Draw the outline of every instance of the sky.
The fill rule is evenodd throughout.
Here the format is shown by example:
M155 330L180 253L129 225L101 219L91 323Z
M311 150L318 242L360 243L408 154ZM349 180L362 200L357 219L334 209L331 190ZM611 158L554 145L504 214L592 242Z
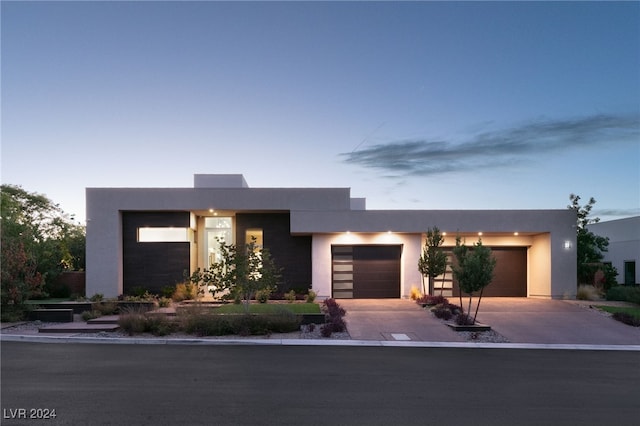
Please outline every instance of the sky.
M85 217L85 187L193 187L193 173L243 173L250 187L350 187L352 197L367 197L367 209L566 209L571 192L597 201L592 213L604 220L640 215L640 2L156 2L1 2L1 183L20 185L27 191L45 194L82 223Z

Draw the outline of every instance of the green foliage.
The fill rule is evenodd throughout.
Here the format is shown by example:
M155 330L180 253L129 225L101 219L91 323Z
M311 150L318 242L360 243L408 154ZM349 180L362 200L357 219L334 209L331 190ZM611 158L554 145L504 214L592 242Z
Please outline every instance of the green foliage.
M283 304L273 303L268 303L266 304L251 304L249 308L249 313L272 314L277 313L283 310L283 309L295 314L316 313L321 313L320 306L316 303ZM217 314L232 313L244 313L244 307L233 304L226 304L214 309L213 313Z
M457 280L461 292L469 294L469 305L467 312L471 311L472 298L474 292L480 292L478 304L476 308L476 312L473 318L474 323L476 318L482 296L482 290L492 282L496 261L491 252L491 249L483 245L480 239L470 248L463 244L459 236L456 239L456 246L453 250L457 262L452 266L454 278Z
M574 194L570 194L570 198L571 204L566 207L575 211L577 216L577 274L578 284L594 284L594 275L602 266L603 255L608 249L609 242L608 238L599 236L588 230L588 225L599 222L600 218L588 218L596 201L592 196L586 205L582 206L580 204L581 197Z
M97 293L93 295L88 299L92 302L99 302L103 300L104 299L104 295L100 293Z
M445 273L447 265L447 256L441 247L444 242L444 238L437 226L432 229L430 227L427 231L425 243L422 254L418 262L418 269L423 277L427 276L432 287L434 278ZM424 279L423 282L423 293L427 293L424 288Z
M46 281L53 283L58 275L64 270L85 269L85 242L84 227L74 223L72 217L63 212L61 208L43 195L26 191L19 186L11 185L1 185L1 224L0 228L2 273L1 278L1 297L2 305L19 304L29 299L46 297L45 287Z
M305 298L305 302L308 303L314 303L315 299L316 299L317 295L315 291L311 289L310 288Z
M99 303L95 303L94 305L94 309L98 311L103 315L113 315L117 313L118 311L118 304L116 301L110 300L106 300L108 301L103 301Z
M293 303L296 299L296 294L295 290L290 290L290 291L284 294L285 301L286 299L288 303Z
M131 335L142 333L150 333L157 336L162 336L170 334L178 329L177 324L175 323L164 315L146 313L140 310L133 310L120 315L118 323L122 330Z
M579 285L577 290L576 299L579 300L596 300L600 299L600 293L596 287L589 285Z
M199 288L210 287L212 295L225 299L244 300L245 309L248 313L249 302L254 298L257 291L264 290L274 291L280 278L280 270L276 265L270 254L269 250L258 246L255 237L240 251L234 244L228 244L218 239L222 261L213 264L207 269L202 270L198 269L192 276L192 282L196 282Z
M270 294L271 296L271 290L269 289L262 289L264 290L260 290L256 291L255 295L255 299L260 303L264 304L265 302L266 304L269 299Z
M81 317L84 321L88 321L92 319L98 318L102 315L100 311L98 310L93 310L91 311L83 311L81 315Z
M275 314L239 315L235 314L225 315L218 315L213 313L209 310L194 308L180 312L180 321L185 332L201 336L214 336L236 334L245 336L250 335L261 335L268 334L273 332L282 333L295 331L299 329L300 323L294 314L284 309L278 310Z
M640 305L640 287L628 286L614 286L609 289L606 294L606 300L615 301L625 301L633 303Z
M172 299L163 296L158 299L158 306L161 308L169 307L171 305Z
M192 278L182 283L177 284L171 298L175 302L180 302L186 300L192 300L196 299L198 294L197 287L192 283L193 275ZM199 270L194 273L194 274L199 273Z

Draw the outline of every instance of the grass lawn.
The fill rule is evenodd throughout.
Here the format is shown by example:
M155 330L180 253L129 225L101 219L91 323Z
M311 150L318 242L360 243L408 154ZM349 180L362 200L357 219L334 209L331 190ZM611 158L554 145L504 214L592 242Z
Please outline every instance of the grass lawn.
M632 315L640 320L640 307L626 307L606 306L594 306L597 308L604 311L611 313L621 312L626 313Z
M317 313L321 313L319 304L315 303L268 303L264 304L256 303L252 303L249 305L250 309L250 313L267 313L265 314L277 313L281 309L286 309L296 314ZM216 308L214 312L219 313L244 313L244 304L227 304L217 308Z

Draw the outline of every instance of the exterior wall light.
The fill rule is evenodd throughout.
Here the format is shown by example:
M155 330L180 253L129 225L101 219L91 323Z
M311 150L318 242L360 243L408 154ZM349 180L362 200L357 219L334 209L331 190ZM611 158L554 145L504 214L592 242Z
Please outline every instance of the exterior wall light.
M571 249L572 245L571 241L567 240L565 242L564 240L564 245L563 245L565 250L567 250Z

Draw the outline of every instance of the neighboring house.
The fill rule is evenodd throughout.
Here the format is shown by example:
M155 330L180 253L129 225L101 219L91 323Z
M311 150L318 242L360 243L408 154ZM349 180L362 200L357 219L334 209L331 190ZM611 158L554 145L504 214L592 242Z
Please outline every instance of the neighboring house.
M428 228L437 227L446 233L445 246L450 250L459 234L470 246L481 234L483 243L492 248L497 260L494 282L486 288L484 295L551 298L576 297L575 212L569 209L557 210L366 210L364 198L351 198L349 188L249 188L242 175L194 175L194 188L86 188L87 214L87 295L100 293L107 297L115 297L141 287L154 292L183 280L184 274L208 266L219 258L217 238L242 246L254 236L259 244L269 249L278 266L283 268L283 288L314 289L320 297L351 298L393 298L408 297L412 287L421 288L422 279L417 267ZM452 293L450 276L445 279L448 294Z
M609 242L608 251L604 253L604 262L609 262L612 266L616 268L619 274L617 278L618 283L628 285L640 284L640 272L636 266L640 260L640 216L626 218L604 222L600 222L588 225L588 229L596 235L609 238Z

